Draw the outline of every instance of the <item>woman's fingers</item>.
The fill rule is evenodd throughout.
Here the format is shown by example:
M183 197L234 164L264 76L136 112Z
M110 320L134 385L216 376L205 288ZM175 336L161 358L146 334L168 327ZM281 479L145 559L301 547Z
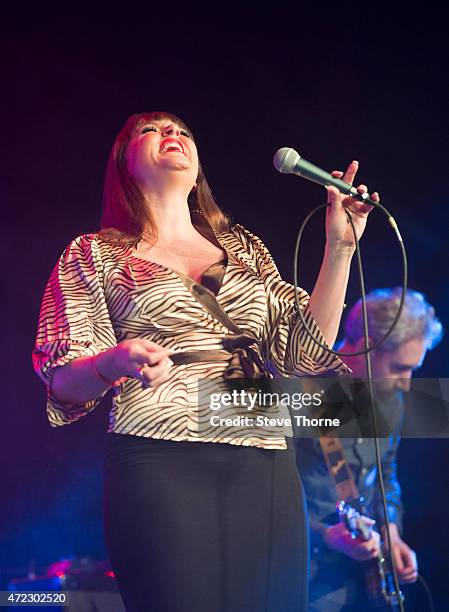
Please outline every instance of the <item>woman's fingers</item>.
M360 209L361 212L369 212L375 207L369 204L363 204ZM380 198L378 192L373 192L370 197L373 201L378 202L380 201Z
M345 207L350 209L352 212L361 213L366 213L370 212L373 208L373 206L369 204L365 204L356 200L352 199L347 199L342 203ZM360 184L357 188L358 193L362 195L368 193L368 188L365 184ZM379 202L380 198L378 192L373 192L373 194L369 197L373 200Z
M354 179L357 173L359 166L359 162L355 160L350 163L343 176L343 181L352 185Z
M155 365L146 364L140 369L141 375L144 378L148 381L151 382L157 379L158 377L166 374L173 364L173 362L170 358L166 358L161 361Z
M153 351L157 351L161 350L164 351L171 350L165 347L164 347L157 343L153 341L141 338L138 338L139 342L145 346L148 350Z
M368 188L366 185L362 184L357 187L358 192L362 194L368 192ZM331 171L331 175L336 178L342 178L342 177L344 173L343 172L338 170ZM380 201L380 198L378 192L373 192L373 193L370 197L374 200L378 202ZM353 164L357 162L352 162L352 164Z
M159 348L158 350L150 351L148 351L146 357L145 356L145 361L148 365L153 366L168 356L170 352L169 349L164 348L164 349Z
M144 367L149 368L160 365L159 363L168 358L174 351L174 350L148 340L140 338L135 338L122 341L115 348L116 371L122 373L122 377L131 377L143 380L141 372Z
M327 203L332 206L334 206L340 198L340 194L339 190L335 187L331 186L327 186L326 188L327 194Z
M373 208L373 206L368 204L358 203L357 201L357 212L367 213L371 211ZM366 185L362 184L357 187L357 190L360 195L368 193L368 188ZM353 204L349 201L348 206L350 206Z
M154 387L164 380L168 378L169 371L174 362L168 357L156 365L145 364L138 369L138 377L142 382L145 387Z
M357 187L357 191L361 194L366 193L368 193L368 188L366 185L362 184ZM380 197L378 192L376 191L377 192L373 192L370 196L371 199L378 202L380 201Z

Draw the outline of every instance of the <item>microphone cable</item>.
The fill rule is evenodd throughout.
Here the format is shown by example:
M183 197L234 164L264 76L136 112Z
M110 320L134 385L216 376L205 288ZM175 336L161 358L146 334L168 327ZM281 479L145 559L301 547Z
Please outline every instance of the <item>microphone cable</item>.
M352 356L365 354L366 359L367 375L373 431L378 484L381 497L386 532L387 536L388 554L392 571L395 591L394 596L400 612L404 612L403 597L401 592L396 568L392 551L389 516L384 484L378 435L375 393L372 375L370 352L380 347L394 329L400 317L403 307L407 290L408 270L407 258L404 243L396 222L387 209L378 202L369 202L382 210L386 216L399 242L403 264L402 292L398 310L390 327L381 339L373 346L369 347L369 336L365 286L360 246L357 237L352 217L349 211L345 210L352 229L355 241L361 294L365 349L356 352L344 353L331 349L316 339L313 332L307 324L300 306L298 296L298 270L299 248L304 230L311 217L323 208L327 208L327 204L319 205L310 212L303 222L298 233L295 246L293 274L295 305L305 330L315 343L328 352L338 356ZM361 195L359 199L363 202Z
M418 581L420 582L423 589L427 598L430 612L435 612L435 607L433 598L431 590L427 582L422 575L418 573Z

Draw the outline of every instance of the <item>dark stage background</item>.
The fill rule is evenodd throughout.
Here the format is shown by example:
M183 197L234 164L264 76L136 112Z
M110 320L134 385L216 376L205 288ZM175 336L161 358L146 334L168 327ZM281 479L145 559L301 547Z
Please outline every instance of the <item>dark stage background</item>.
M304 157L327 169L343 169L353 158L360 161L359 180L378 192L399 223L409 255L410 286L424 292L447 328L449 299L447 234L449 217L447 33L444 15L428 5L424 14L371 4L369 8L342 3L292 8L229 7L181 10L164 4L114 10L105 2L80 15L61 7L46 11L23 7L4 21L2 41L3 126L2 235L3 291L3 400L1 440L3 494L0 509L0 571L35 561L41 565L71 554L105 558L101 521L101 459L109 398L95 412L70 427L52 430L45 419L44 387L32 371L30 358L43 288L62 250L75 236L98 229L105 164L115 136L130 113L166 109L184 118L194 131L206 175L222 208L267 243L285 279L292 281L291 256L297 229L310 208L324 201L324 189L291 176L282 176L273 169L272 156L279 146L294 146ZM405 539L418 553L420 568L434 591L438 610L443 610L447 585L447 440L404 440L400 452L400 473L406 506ZM381 214L374 211L362 243L368 289L400 284L401 266L398 247ZM322 217L309 226L304 241L300 284L310 291L319 268L324 234ZM447 376L449 351L447 340L429 354L418 376ZM351 305L359 295L357 277L353 271L347 302ZM413 609L425 610L423 602Z

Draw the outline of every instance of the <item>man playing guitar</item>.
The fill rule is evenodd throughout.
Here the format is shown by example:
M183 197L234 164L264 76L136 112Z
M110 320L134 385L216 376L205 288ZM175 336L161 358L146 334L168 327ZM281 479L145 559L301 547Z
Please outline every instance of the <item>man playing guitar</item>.
M319 440L308 438L295 439L298 466L305 488L310 516L311 546L310 612L359 611L369 606L380 607L379 601L368 597L362 569L369 560L382 560L381 542L386 540L382 505L377 482L374 442L371 438L323 438ZM390 524L392 551L399 579L402 584L415 582L417 578L417 563L415 553L402 538L402 514L401 491L397 477L396 460L403 414L403 396L410 388L410 380L413 373L422 363L428 350L433 348L441 339L442 327L432 308L420 293L408 289L402 313L397 325L382 347L370 353L379 413L391 427L388 436L379 439L382 467ZM374 290L366 296L370 342L377 343L389 328L398 309L401 289ZM345 326L345 338L338 348L342 353L359 351L365 347L361 306L360 300L349 312ZM366 379L365 355L342 357L352 371L355 378ZM352 498L355 503L360 495L364 502L357 507L340 506L340 517L336 510L338 502ZM384 609L395 609L386 604Z

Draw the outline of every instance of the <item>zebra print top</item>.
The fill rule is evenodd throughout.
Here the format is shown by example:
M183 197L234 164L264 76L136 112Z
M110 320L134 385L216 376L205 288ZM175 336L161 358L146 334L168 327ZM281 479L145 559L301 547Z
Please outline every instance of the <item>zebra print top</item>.
M205 309L189 290L178 273L164 266L136 257L130 245L111 245L95 233L79 235L66 247L51 274L43 295L35 345L32 356L34 369L47 386L47 413L50 424L54 427L72 423L95 408L106 393L81 405L63 404L52 395L51 385L55 367L62 366L75 358L94 354L112 347L124 339L142 337L178 351L207 349L224 350L221 341L229 331ZM216 292L218 302L241 329L256 336L259 341L259 353L263 360L270 363L281 376L315 375L331 369L340 375L349 371L339 358L323 350L307 334L295 310L293 285L283 281L268 250L259 238L237 223L227 232L213 233L213 238L227 252L227 264ZM198 427L210 413L209 406L199 403L198 380L219 381L227 363L221 360L216 362L199 362L172 366L169 379L155 388L143 388L139 380L130 378L115 387L109 418L108 432L181 441L207 441L276 449L287 449L285 435L251 427L227 432L226 427ZM301 289L298 297L306 320L321 342L325 342L309 310L309 295Z

